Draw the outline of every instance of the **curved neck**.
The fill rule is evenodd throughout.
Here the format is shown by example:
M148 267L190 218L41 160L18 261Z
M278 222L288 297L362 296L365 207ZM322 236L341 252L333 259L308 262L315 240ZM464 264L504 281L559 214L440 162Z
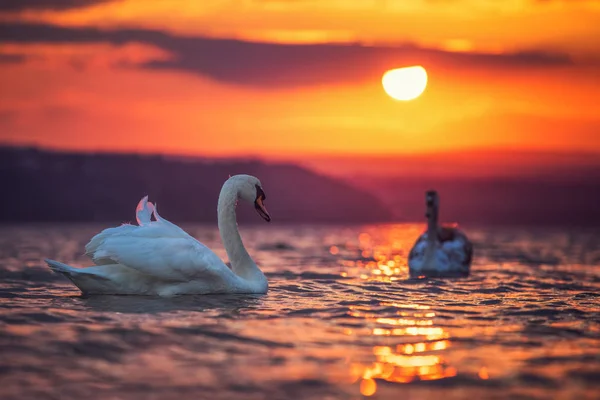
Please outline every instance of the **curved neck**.
M234 273L239 276L246 279L251 279L258 274L264 276L252 259L244 246L240 235L238 229L236 218L236 207L238 199L238 191L233 181L229 180L223 185L219 198L217 210L218 214L218 224L220 235L226 251Z

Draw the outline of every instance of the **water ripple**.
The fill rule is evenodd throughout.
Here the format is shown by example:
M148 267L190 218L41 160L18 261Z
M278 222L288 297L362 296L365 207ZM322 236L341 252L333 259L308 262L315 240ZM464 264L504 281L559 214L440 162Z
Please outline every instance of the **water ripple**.
M427 399L498 398L597 398L600 372L600 236L596 231L519 229L469 230L476 244L473 272L469 277L410 279L405 261L411 244L424 227L413 225L345 227L273 227L241 231L246 244L267 275L271 289L267 295L189 296L166 299L129 296L83 296L65 279L46 270L40 261L46 256L77 265L88 263L81 253L87 240L102 226L45 226L0 227L0 381L5 399L83 398L156 399L172 398L251 399L342 399L366 396L383 399L406 397ZM226 258L213 227L191 226L185 228Z

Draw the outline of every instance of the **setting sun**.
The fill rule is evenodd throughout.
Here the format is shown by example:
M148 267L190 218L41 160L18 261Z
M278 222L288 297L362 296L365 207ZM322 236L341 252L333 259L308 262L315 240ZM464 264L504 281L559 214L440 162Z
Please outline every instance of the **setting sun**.
M426 87L427 83L427 72L422 66L412 66L411 67L399 68L387 71L382 78L382 84L385 91L389 96L397 100L406 101L415 99L422 94Z

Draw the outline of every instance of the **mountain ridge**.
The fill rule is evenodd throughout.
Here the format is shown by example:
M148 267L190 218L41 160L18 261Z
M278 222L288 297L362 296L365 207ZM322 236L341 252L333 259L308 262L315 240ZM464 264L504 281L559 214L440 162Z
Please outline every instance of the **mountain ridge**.
M273 164L255 160L199 160L189 161L173 160L170 156L47 151L34 148L0 147L0 180L5 190L1 197L0 222L42 222L111 221L134 217L135 204L145 195L160 205L162 215L175 222L216 222L217 199L223 183L231 175L245 173L260 178L267 195L266 205L276 222L306 222L361 223L390 221L392 214L377 197L340 180L317 173L296 165L281 163ZM251 206L239 206L238 220L248 222L260 222Z

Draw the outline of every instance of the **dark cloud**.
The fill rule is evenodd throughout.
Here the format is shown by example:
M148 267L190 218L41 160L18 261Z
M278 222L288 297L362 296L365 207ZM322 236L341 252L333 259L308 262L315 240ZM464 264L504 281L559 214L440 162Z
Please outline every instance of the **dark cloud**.
M0 11L7 11L11 12L29 10L63 10L75 8L81 8L100 3L108 2L113 0L2 0L0 3Z
M16 120L17 116L18 116L18 112L14 110L1 110L0 108L0 124L7 124L11 123Z
M379 78L382 72L394 65L427 64L448 64L481 67L521 68L535 66L554 66L571 64L568 56L533 52L498 55L470 53L450 53L439 50L422 48L408 44L396 47L368 46L357 44L326 44L294 45L246 42L237 40L176 36L160 31L140 29L126 29L104 30L93 28L66 28L48 25L0 23L0 42L37 43L85 43L108 42L116 45L134 42L149 44L170 52L174 56L168 60L152 61L141 66L145 68L183 71L210 77L216 80L237 84L270 87L314 85L341 82L351 82Z
M26 60L26 56L21 54L1 54L0 52L0 64L4 64L9 63L11 64L24 62Z

